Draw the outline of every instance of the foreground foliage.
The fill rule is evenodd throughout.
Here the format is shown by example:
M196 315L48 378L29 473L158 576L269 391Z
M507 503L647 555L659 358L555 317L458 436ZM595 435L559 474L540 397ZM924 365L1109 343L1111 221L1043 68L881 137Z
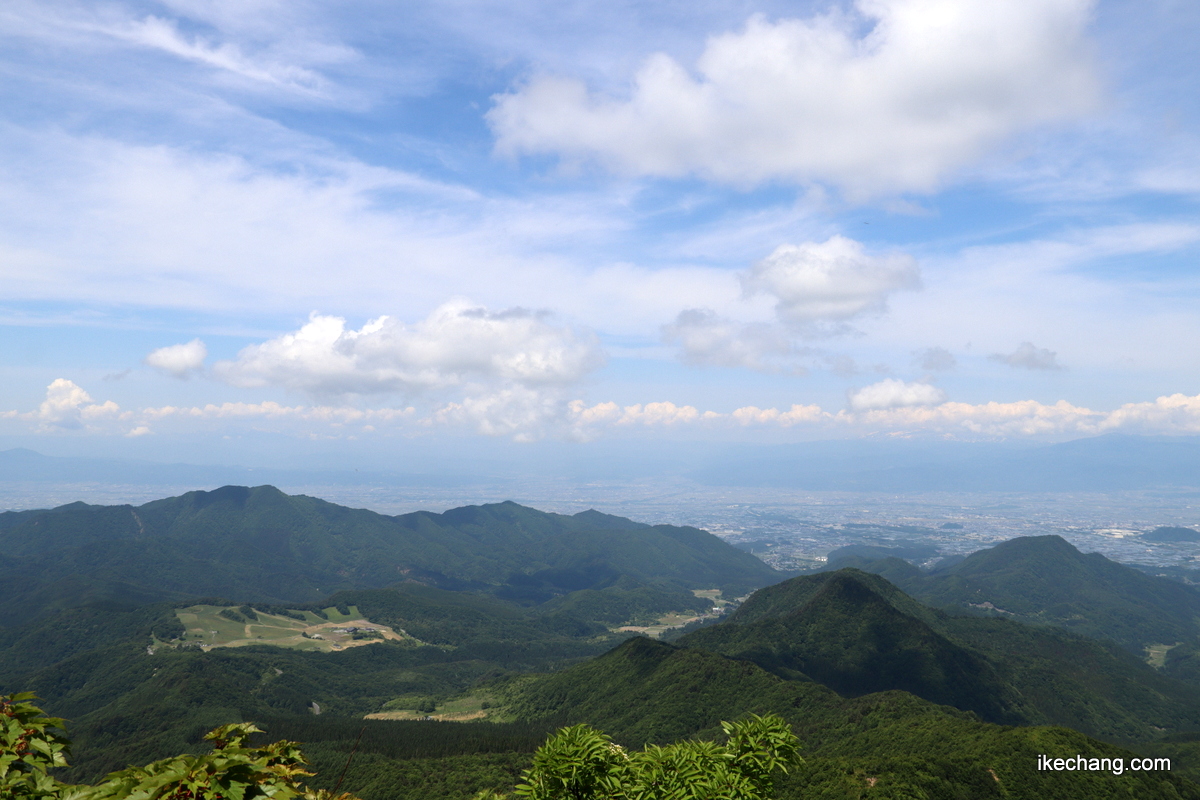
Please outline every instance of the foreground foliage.
M32 702L33 694L25 693L0 698L0 798L34 798L55 797L63 786L48 774L48 769L66 766L70 742L55 729L61 729L64 720L44 716Z
M181 755L112 773L97 785L70 785L53 778L50 769L66 767L71 742L61 733L63 719L44 716L30 692L0 698L0 798L7 800L155 800L355 800L351 795L308 789L299 780L312 774L297 744L286 740L259 747L248 746L249 736L262 731L248 722L221 726L204 737L214 745L211 752L198 755ZM708 741L687 740L630 753L604 734L583 724L562 729L538 749L514 794L533 800L765 800L773 791L776 776L798 763L798 741L783 718L770 715L721 724L729 740L723 745ZM479 793L480 798L500 798L490 790Z
M550 738L534 756L532 767L524 773L522 782L516 787L515 795L534 800L760 800L771 796L777 774L800 762L798 741L787 722L776 715L753 716L741 721L720 723L729 740L724 746L710 741L686 740L663 746L651 745L641 752L631 753L613 742L610 737L583 724L565 728ZM495 797L484 792L479 798Z
M249 723L235 723L219 727L204 738L213 744L212 752L199 755L182 755L115 772L96 785L65 785L49 774L51 768L66 767L70 743L60 731L64 720L44 716L32 702L33 694L25 693L0 698L0 798L18 800L253 800L264 797L273 800L351 800L348 794L335 799L330 793L309 791L299 780L311 774L296 742L282 741L260 747L247 746L246 739L261 730Z

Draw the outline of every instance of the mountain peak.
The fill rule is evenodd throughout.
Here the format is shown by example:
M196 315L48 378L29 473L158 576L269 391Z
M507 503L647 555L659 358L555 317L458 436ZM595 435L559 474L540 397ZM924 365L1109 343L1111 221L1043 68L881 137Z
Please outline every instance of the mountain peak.
M572 515L574 519L579 521L594 529L625 529L647 527L644 523L639 523L623 517L603 513L592 508Z
M881 576L850 567L834 571L800 576L761 589L753 594L730 618L730 623L747 624L770 618L794 616L803 613L804 609L819 598L831 598L839 596L852 603L859 604L875 599L907 614L933 622L931 612L914 601Z

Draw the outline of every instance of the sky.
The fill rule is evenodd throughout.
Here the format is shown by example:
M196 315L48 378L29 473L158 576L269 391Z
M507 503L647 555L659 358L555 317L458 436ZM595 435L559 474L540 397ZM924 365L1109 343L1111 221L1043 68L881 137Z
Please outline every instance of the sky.
M344 463L390 464L409 453L515 445L587 448L606 442L781 442L892 437L1045 443L1115 432L1172 436L1200 434L1200 89L1193 45L1200 33L1200 5L1186 0L859 0L855 2L661 2L189 0L142 1L6 0L0 12L0 444L60 454L110 454L186 461L276 464L303 453Z

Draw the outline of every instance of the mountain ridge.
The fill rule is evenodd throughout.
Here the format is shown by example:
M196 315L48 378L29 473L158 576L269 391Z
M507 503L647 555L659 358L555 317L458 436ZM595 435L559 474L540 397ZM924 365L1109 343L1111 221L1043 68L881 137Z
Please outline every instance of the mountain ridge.
M391 517L302 495L286 495L274 487L225 487L209 492L197 491L136 506L93 506L77 502L51 510L0 513L0 551L9 556L0 570L0 609L53 607L55 582L74 581L76 595L121 598L129 585L137 585L144 596L138 602L187 596L219 596L267 602L314 602L338 591L382 587L410 579L447 589L488 591L517 602L535 604L582 589L604 589L626 579L671 590L685 607L699 603L689 592L694 588L726 588L738 595L783 577L758 559L699 529L641 523L595 512L570 516L539 511L511 502L462 507L444 513L418 512Z
M1116 641L1138 655L1149 645L1194 641L1200 638L1200 591L1188 585L1153 575L1109 559L1098 553L1082 553L1062 537L1052 535L1019 537L973 553L947 567L924 572L899 559L845 559L829 564L829 568L848 566L883 575L920 602L960 614L1001 615L1029 623L1054 625L1086 635Z

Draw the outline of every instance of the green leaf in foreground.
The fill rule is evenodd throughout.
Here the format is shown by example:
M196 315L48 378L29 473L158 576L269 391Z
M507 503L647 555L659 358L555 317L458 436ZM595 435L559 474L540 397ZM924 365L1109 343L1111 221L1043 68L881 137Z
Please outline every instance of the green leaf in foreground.
M741 721L721 724L729 740L723 745L708 741L686 740L663 746L650 745L640 752L631 753L613 742L610 737L583 724L563 729L549 739L535 754L532 767L526 771L514 794L532 800L760 800L771 795L776 775L799 763L798 741L786 722L776 715L751 716ZM483 793L476 800L497 797L492 793Z

